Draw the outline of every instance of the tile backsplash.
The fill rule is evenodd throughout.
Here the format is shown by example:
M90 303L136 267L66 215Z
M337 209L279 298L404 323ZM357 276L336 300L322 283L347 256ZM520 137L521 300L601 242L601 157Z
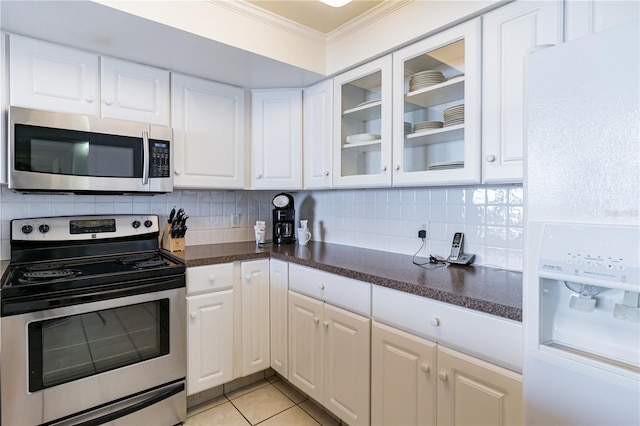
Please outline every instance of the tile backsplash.
M315 240L407 254L447 256L454 232L465 232L465 251L476 254L476 264L522 271L523 229L523 190L521 185L501 185L440 188L364 189L346 190L302 191L294 193L297 216L308 221ZM47 216L99 214L157 214L165 221L172 206L182 207L190 217L186 243L190 245L253 240L253 225L257 219L271 222L272 198L280 191L205 191L177 190L170 194L129 196L26 194L16 193L3 186L0 192L0 259L9 259L10 220L16 218ZM416 233L424 226L428 232L424 248ZM231 214L238 214L240 218L239 228L232 228Z

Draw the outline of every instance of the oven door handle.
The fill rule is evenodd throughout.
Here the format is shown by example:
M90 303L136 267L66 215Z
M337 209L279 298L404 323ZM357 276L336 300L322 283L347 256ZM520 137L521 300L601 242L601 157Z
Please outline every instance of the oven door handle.
M169 398L185 390L185 385L184 380L170 386L161 392L155 393L151 397L127 406L114 412L100 416L98 412L94 411L78 416L69 417L44 424L41 426L65 426L69 425L84 426L95 426L104 424L126 416L142 410ZM94 416L99 415L84 422L82 418L86 416ZM110 405L103 408L104 411L114 407ZM122 404L129 402L125 401L119 404Z
M142 138L143 160L142 183L143 185L147 185L149 181L149 135L148 131L142 131Z

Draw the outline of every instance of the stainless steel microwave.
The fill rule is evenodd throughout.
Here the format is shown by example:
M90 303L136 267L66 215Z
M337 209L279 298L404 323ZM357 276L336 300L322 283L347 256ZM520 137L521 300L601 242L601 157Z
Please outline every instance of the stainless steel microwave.
M173 191L172 152L172 128L78 114L61 113L10 106L9 113L8 185L10 189L28 192L43 191L85 193L164 193Z

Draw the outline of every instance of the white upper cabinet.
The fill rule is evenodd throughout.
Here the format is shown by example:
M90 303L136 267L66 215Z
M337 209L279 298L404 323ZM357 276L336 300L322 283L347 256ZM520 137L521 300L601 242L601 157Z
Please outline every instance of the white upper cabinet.
M387 186L391 185L391 106L391 56L386 56L340 75L334 78L334 90L333 171L333 186L338 187L358 187Z
M601 31L612 28L632 21L640 19L640 2L632 0L565 0L565 41L569 41Z
M67 47L11 34L10 41L9 77L10 81L10 104L25 107L99 116L99 59L98 55Z
M393 142L393 184L397 186L433 184L461 184L478 183L480 179L479 157L480 153L480 68L481 61L480 48L480 19L478 18L457 26L402 49L393 54L394 97L393 112L394 133Z
M303 98L304 108L304 189L326 189L332 187L332 166L333 162L332 153L333 121L333 81L329 79L304 89Z
M101 57L101 112L104 117L136 121L165 126L170 126L169 101L169 71L144 65L107 57Z
M245 126L244 122L245 104L245 93L243 89L193 77L176 74L172 74L172 124L174 135L174 188L198 188L207 189L214 188L239 189L244 187L244 170Z
M483 182L521 182L523 174L523 114L524 58L530 49L543 44L559 44L562 40L562 29L563 3L555 1L516 1L483 16L483 100L482 105L483 139Z
M253 90L251 102L252 120L252 152L251 189L266 189L289 190L302 188L302 89L283 89L281 90Z

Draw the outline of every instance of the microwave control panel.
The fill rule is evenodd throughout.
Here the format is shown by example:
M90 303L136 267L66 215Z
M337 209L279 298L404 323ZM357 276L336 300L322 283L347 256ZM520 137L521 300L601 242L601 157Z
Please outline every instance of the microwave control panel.
M150 144L150 157L151 159L149 175L150 178L155 178L170 177L170 155L169 142L163 141L152 140Z

